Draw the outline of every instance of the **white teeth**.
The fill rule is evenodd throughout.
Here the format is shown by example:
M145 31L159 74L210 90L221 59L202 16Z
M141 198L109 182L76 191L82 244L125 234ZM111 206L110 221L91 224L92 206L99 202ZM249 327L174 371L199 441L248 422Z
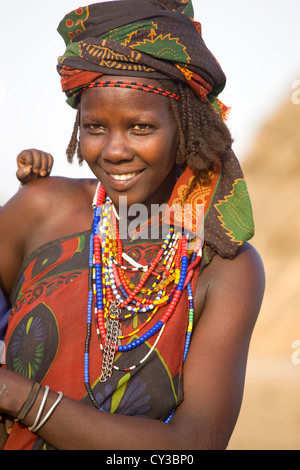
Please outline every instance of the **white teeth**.
M138 174L137 172L133 172L135 173L121 174L123 175L114 174L110 174L110 176L114 179L119 181L123 181L128 180L132 178Z

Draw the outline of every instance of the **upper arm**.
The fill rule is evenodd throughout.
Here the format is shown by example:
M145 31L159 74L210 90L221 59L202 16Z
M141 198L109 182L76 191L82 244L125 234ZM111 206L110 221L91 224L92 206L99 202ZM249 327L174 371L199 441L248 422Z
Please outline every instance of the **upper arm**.
M18 273L26 254L26 248L28 241L34 234L38 233L42 217L44 217L46 204L49 199L49 195L47 189L48 184L43 184L43 181L37 180L28 184L18 191L0 210L0 287L8 298L13 287Z
M249 344L254 326L259 312L264 290L264 272L260 258L256 252L250 245L245 245L234 260L225 260L218 257L212 261L212 266L205 269L210 269L210 280L206 295L204 308L201 316L194 330L189 352L184 367L184 400L174 417L174 424L179 421L186 426L187 433L193 441L195 448L226 448L237 419L241 404ZM197 286L201 289L201 275Z
M22 207L22 202L18 193L4 206L0 209L0 287L8 300L8 298L15 279L22 262L23 242L25 234L22 228L21 219L23 218Z

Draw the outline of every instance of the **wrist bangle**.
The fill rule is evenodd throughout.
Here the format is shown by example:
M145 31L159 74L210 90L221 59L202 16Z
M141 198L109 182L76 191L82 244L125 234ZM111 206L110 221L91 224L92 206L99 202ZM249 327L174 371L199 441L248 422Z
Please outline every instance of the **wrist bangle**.
M45 389L42 401L39 409L35 420L32 426L28 428L30 431L34 431L34 430L38 423L43 410L46 402L47 397L49 393L49 386L45 386Z
M25 419L25 418L32 407L36 399L39 392L40 388L41 387L39 383L34 383L28 396L26 400L18 414L16 419L13 421L16 423Z
M63 396L62 392L58 392L58 397L57 399L48 412L41 422L31 431L33 432L37 432L46 422L50 417L60 402L63 397Z

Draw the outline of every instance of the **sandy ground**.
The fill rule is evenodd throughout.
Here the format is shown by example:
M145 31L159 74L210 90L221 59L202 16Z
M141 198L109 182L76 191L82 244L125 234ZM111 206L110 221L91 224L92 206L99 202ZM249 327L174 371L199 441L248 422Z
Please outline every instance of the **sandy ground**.
M250 356L247 373L244 399L238 422L227 450L300 450L300 364L293 363L291 357L272 358L256 357Z

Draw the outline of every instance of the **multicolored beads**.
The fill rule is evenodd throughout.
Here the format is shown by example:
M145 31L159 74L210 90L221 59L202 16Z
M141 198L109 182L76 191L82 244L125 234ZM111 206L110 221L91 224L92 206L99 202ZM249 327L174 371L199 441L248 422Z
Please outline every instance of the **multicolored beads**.
M87 330L84 360L84 377L86 388L95 407L101 409L94 396L90 386L89 373L89 345L91 337L93 312L98 336L103 357L100 381L105 381L111 376L114 370L129 371L134 369L146 361L155 348L169 320L175 311L184 289L188 291L189 312L183 361L186 360L192 335L194 312L193 294L190 282L193 274L193 270L201 258L198 243L195 247L189 261L186 235L175 233L174 227L171 227L152 263L147 266L140 265L129 259L128 255L124 256L122 244L119 234L118 225L113 206L103 187L99 184L93 201L94 211L94 216L90 239L89 270L89 292L87 312ZM122 369L114 364L115 353L129 353L156 335L157 336L152 346L145 356L136 364ZM146 321L132 332L124 335L120 332L121 322L142 313L148 313ZM165 314L137 339L130 341L126 344L121 344L121 340L129 339L146 328L162 306L166 307ZM137 285L132 285L126 278L124 274L128 267L123 266L123 259L131 264L131 270L141 273L141 278ZM146 287L147 281L154 277L151 287ZM173 415L173 411L166 421L168 423ZM172 285L170 279L172 275Z

